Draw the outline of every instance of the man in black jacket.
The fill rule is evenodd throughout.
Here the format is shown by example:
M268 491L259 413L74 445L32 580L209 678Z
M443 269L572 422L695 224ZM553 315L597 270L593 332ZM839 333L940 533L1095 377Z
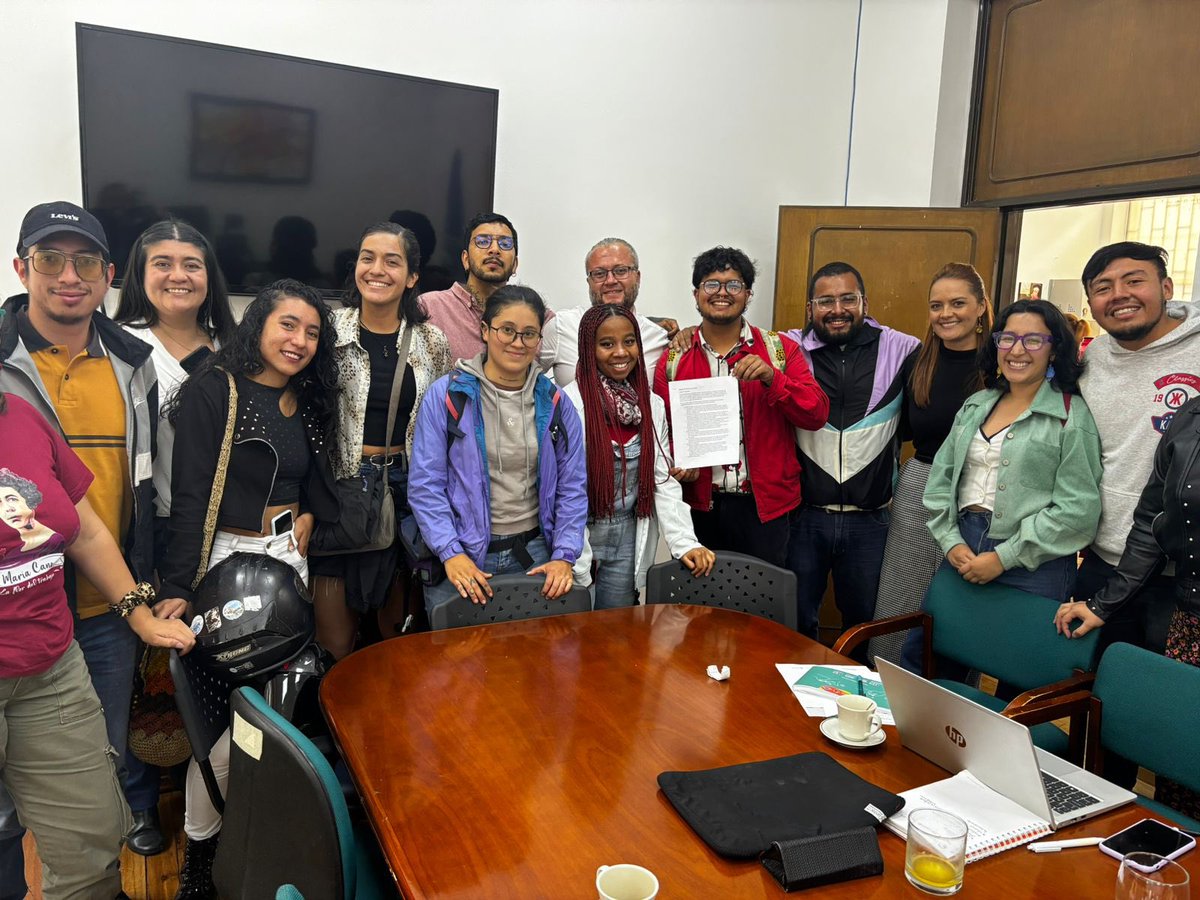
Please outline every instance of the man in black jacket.
M153 565L153 487L151 472L157 415L157 384L148 346L128 334L99 311L114 273L103 228L96 218L74 203L56 202L38 205L28 212L21 225L14 268L27 292L7 300L0 318L0 391L19 395L40 411L62 434L95 476L87 497L117 541L136 580L151 580ZM132 687L139 642L135 634L85 579L68 575L68 594L75 616L75 633L105 712L108 739L122 761L126 749ZM20 828L4 810L12 805L0 787L0 862L0 896L22 895L14 860L20 860ZM151 790L155 809L140 809L135 796L136 827L128 843L139 852L160 852L164 843L157 821L157 783Z
M807 328L787 333L798 342L831 406L828 424L818 431L796 431L801 461L801 507L792 514L788 566L797 574L800 632L817 638L818 611L831 570L843 629L872 619L890 516L890 504L898 459L898 434L908 361L920 345L918 339L881 325L868 317L866 292L860 272L846 262L832 262L817 270L810 282Z

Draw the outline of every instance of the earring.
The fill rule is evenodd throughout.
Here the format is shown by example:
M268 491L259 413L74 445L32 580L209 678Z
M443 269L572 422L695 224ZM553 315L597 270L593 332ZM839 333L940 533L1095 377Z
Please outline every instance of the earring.
M1055 376L1056 372L1053 363L1049 363L1045 376L1045 379L1048 381L1052 380Z
M978 335L983 333L982 317L977 318L977 324L974 332Z
M1001 377L1002 375L1002 369L998 364L996 368L996 373L995 373L997 377Z

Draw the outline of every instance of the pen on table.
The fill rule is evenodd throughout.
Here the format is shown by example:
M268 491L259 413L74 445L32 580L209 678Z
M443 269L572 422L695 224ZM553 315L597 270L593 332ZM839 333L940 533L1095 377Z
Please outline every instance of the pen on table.
M861 696L865 696L864 682L862 676L858 674L857 679L857 693Z
M1028 849L1036 853L1057 852L1064 849L1099 845L1105 837L1085 837L1058 841L1045 841L1028 844Z

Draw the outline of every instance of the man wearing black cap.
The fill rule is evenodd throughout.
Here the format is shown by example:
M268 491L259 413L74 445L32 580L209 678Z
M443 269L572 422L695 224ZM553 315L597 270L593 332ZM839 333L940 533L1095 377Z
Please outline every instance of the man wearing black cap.
M13 267L27 292L7 299L0 314L0 391L20 395L58 428L95 477L86 496L121 547L136 579L150 580L153 566L153 491L151 471L157 413L157 385L149 348L98 312L114 274L104 230L96 218L74 203L54 202L33 207L23 219ZM68 594L76 617L75 632L105 712L108 737L120 760L124 758L138 639L88 581L68 576ZM0 837L0 864L12 842ZM11 888L0 870L0 897Z

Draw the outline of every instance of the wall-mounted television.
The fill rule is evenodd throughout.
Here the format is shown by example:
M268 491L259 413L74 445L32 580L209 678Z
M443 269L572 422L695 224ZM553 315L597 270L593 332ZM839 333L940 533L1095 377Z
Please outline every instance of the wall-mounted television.
M461 232L467 220L493 203L499 93L495 89L450 83L225 46L78 23L77 44L84 205L105 224L119 279L132 243L147 225L171 215L191 223L212 240L231 290L248 294L277 277L295 277L332 293L342 288L364 226L391 218L415 230L425 255L421 289L445 287L460 271Z

